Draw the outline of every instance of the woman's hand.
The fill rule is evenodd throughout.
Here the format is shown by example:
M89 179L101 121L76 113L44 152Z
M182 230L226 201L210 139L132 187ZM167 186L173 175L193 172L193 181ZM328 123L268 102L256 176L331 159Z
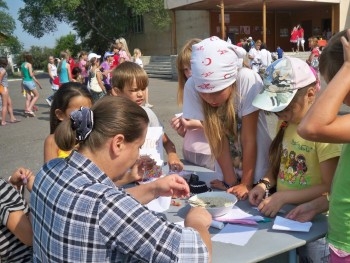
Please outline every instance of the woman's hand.
M174 174L166 176L165 176L158 179L153 182L149 183L154 185L155 189L154 189L156 197L161 196L170 196L175 198L182 197L189 197L190 191L189 187L187 183L184 178L178 175Z

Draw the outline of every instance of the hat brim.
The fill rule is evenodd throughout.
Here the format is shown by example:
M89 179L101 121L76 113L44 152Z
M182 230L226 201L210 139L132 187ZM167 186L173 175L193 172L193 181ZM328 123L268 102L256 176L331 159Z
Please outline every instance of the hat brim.
M285 109L290 103L294 97L298 89L294 89L296 90L281 92L277 92L277 93L266 90L264 90L255 97L252 103L253 105L254 106L260 109L270 112L279 112Z

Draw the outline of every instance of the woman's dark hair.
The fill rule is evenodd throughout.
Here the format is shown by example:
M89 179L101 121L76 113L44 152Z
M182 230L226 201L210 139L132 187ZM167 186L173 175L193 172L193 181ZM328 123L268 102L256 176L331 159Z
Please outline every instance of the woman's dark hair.
M73 98L77 96L82 96L90 99L92 104L92 97L90 93L85 86L79 83L75 82L69 82L63 84L54 95L52 103L50 110L50 134L54 134L57 127L61 121L57 118L57 117L55 112L57 108L63 112L65 112L68 107L71 100Z
M29 63L32 64L33 64L33 59L32 54L28 53L25 53L24 56L24 60Z
M79 149L86 147L93 151L103 146L108 139L113 137L118 134L123 134L126 142L132 142L141 137L148 125L149 119L147 114L144 109L129 99L121 96L105 96L96 102L91 109L93 113L93 127L91 132L85 140L79 142ZM59 148L63 150L71 150L76 144L76 132L72 128L71 119L65 119L57 128L55 134L55 140Z

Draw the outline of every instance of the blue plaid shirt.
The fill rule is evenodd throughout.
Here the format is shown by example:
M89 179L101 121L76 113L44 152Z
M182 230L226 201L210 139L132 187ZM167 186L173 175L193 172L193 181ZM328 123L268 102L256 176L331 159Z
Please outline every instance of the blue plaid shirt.
M147 209L122 189L116 187L110 179L93 163L77 152L73 152L70 157L63 159L55 159L45 164L36 176L31 196L34 237L34 262L188 262L208 262L208 250L197 232L190 228L182 228L166 221Z

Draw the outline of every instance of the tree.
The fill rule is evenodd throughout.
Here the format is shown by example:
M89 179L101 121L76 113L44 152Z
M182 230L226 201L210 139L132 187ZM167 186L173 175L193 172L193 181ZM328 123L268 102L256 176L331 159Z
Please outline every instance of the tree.
M4 35L3 36L0 40L0 45L8 47L10 49L11 53L18 53L22 49L22 45L18 39L17 37L13 36L13 33L16 27L15 24L15 20L7 13L8 7L6 3L2 0L0 0L0 33Z
M54 55L57 57L59 57L61 51L66 50L68 49L73 57L77 55L80 50L82 49L77 43L77 36L74 34L70 33L70 34L61 37L57 40L56 41L56 46L54 50Z
M49 1L45 0L24 0L25 6L19 12L19 20L22 22L24 30L35 37L39 38L48 33L57 31L57 22L64 22L69 23L76 32L82 42L82 46L88 47L93 51L101 53L108 49L110 45L117 37L121 36L128 37L133 31L133 18L137 15L149 14L155 26L162 28L170 22L169 16L163 5L163 0L116 0L112 1L108 0L53 0Z

